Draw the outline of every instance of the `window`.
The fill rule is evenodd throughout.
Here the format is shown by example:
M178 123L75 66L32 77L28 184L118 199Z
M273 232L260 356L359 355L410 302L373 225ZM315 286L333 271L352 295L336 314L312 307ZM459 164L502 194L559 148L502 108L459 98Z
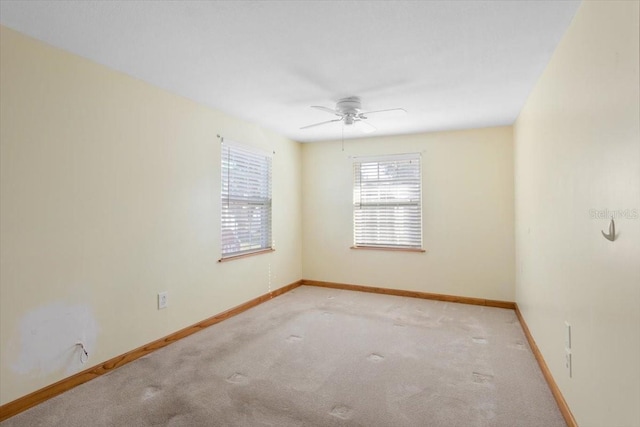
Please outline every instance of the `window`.
M222 259L271 249L272 245L271 230L272 204L271 195L271 180L272 160L271 156L247 147L222 140L222 192L221 229L222 252Z
M420 154L411 154L362 158L356 158L354 165L354 248L380 248L422 250L421 178Z

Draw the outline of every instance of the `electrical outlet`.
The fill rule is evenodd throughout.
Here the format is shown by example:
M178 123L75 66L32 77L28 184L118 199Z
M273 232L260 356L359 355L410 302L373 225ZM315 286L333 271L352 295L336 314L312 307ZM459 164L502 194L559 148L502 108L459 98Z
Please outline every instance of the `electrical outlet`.
M163 292L158 293L158 309L163 309L167 307L168 305L168 293L165 291Z
M565 368L568 374L569 378L573 377L572 376L572 355L570 350L569 349L565 349Z

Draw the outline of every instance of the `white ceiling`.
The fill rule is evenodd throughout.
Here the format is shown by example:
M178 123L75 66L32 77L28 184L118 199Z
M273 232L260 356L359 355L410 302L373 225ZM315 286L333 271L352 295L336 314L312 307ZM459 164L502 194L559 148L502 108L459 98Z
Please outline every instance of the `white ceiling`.
M160 87L276 131L295 140L305 142L341 138L340 123L304 130L298 128L335 117L308 107L314 105L334 106L339 97L361 96L364 111L403 107L409 112L404 118L371 117L370 122L378 128L377 135L401 134L443 130L474 128L512 124L579 6L578 1L166 1L0 1L0 21L4 25ZM347 127L344 138L363 135Z

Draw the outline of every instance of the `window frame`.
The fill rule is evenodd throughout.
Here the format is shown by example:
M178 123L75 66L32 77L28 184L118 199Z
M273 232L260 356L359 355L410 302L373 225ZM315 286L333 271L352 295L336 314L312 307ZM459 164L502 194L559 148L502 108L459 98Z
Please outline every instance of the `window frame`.
M220 163L221 167L220 248L221 256L218 262L222 262L275 251L273 244L272 176L273 170L273 158L272 154L254 147L221 138L221 156ZM230 240L234 240L238 250L229 250ZM252 230L253 226L257 226L257 230ZM266 182L260 180L264 178Z
M353 178L353 242L352 249L418 252L425 252L423 234L422 183L422 158L421 153L405 153L399 154L354 157L352 166ZM394 221L404 216L415 219L402 224L398 227L392 226L389 232L389 224L374 223L369 230L363 223L367 208L374 212L367 220L388 215L383 212L391 207ZM391 167L395 162L396 166L406 164L408 159L410 165L405 167L402 173L417 173L417 178L404 175L398 176L391 180L380 178L380 166ZM405 236L393 242L389 240L377 242L370 240L372 235L390 234L396 236L399 231L404 231ZM364 176L372 171L372 163L377 165L378 179L364 179ZM377 202L363 201L363 193L372 200L377 198L370 196L376 192L378 193ZM399 197L396 203L388 201L403 190L406 197ZM417 185L417 200L407 200L410 195L415 196ZM363 164L367 164L365 172L363 176ZM410 230L418 226L418 233ZM406 181L404 187L399 181ZM405 212L395 212L398 208ZM417 169L410 164L417 164ZM404 244L398 242L405 239ZM412 213L412 208L418 211ZM386 232L379 230L387 228ZM375 213L376 207L380 209Z

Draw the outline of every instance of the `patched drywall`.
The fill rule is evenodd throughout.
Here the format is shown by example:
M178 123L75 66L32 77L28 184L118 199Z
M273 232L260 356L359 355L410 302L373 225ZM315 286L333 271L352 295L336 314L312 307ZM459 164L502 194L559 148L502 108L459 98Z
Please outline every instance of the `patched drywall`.
M89 362L96 345L98 328L91 307L87 305L73 305L62 302L55 302L29 311L18 322L17 336L10 338L7 351L10 356L11 369L17 374L35 377L48 375L54 373L72 374L84 368L85 363Z
M208 108L92 62L53 48L2 26L0 54L0 151L0 235L0 405L56 382L78 370L79 353L72 347L77 339L85 339L90 358L83 368L94 366L301 278L301 145L264 129ZM277 251L253 257L220 263L220 143L217 134L273 154L273 238L277 243ZM157 310L157 293L169 292L168 308Z

